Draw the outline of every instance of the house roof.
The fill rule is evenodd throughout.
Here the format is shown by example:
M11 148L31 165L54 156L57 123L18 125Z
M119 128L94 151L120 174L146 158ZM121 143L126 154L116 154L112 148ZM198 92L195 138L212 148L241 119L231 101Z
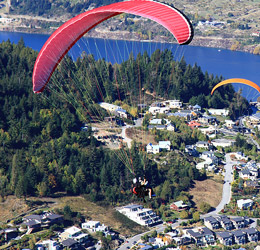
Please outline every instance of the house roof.
M24 217L24 219L31 220L40 220L44 217L41 215L36 215L32 214L34 215L29 215Z
M215 217L210 216L203 219L206 221L209 221L211 223L219 223L219 221L217 221Z
M235 235L234 236L238 237L245 236L245 234L242 230L239 230L231 232Z
M70 234L72 234L77 233L81 231L82 230L74 226L68 228L64 231Z
M211 230L206 227L204 227L203 229L202 227L203 234L206 235L214 235L214 234Z
M245 229L242 231L250 235L254 234L259 233L257 229L255 228L249 228Z
M243 217L234 217L236 218L231 218L231 220L237 223L240 222L245 221L245 218Z
M203 237L203 234L199 233L201 232L196 232L192 230L187 230L187 231L191 236L195 238L199 238Z
M70 247L78 243L77 242L77 241L71 238L69 238L67 239L63 241L62 240L62 245L67 246L65 247Z
M41 224L41 222L37 220L30 220L30 221L23 223L27 226L32 226Z
M216 232L216 233L219 237L223 238L223 239L232 237L232 234L230 232L224 231L226 232Z
M64 217L61 215L55 214L51 214L47 216L48 219L53 220Z

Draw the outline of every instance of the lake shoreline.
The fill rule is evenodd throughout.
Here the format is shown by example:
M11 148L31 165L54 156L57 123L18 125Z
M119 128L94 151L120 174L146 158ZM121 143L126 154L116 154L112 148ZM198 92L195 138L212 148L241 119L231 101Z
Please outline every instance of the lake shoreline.
M232 38L212 37L197 36L195 35L192 41L189 45L194 46L209 48L213 48L222 50L223 49L234 51L244 52L252 54L256 45L246 46L241 49L237 48L236 50L232 50L232 46L235 42ZM178 44L175 42L169 41L169 38L163 37L156 37L152 40L142 40L139 38L137 33L132 33L125 31L110 32L106 32L99 30L97 28L87 33L86 37L93 38L105 39L114 40L124 40L128 41L149 42L169 43ZM21 33L30 34L47 35L51 35L55 30L50 31L50 29L34 29L36 28L31 29L22 27L16 27L0 27L0 32L8 32Z

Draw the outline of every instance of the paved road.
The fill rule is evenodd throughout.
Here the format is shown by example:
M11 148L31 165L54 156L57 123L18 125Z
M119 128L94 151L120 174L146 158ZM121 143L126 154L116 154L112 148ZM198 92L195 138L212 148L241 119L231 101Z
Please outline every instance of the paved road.
M132 238L126 239L126 242L119 247L118 250L126 250L130 248L131 248L131 246L140 240L142 236L148 233L150 233L154 231L155 230L156 230L158 234L159 233L163 232L166 226L162 224L161 224L157 226L150 229L152 230L145 232L144 233L133 236ZM176 225L172 225L174 226L178 226L178 225L179 224L175 223Z
M230 154L226 154L225 159L226 157L226 165L224 166L225 172L224 182L222 195L222 199L218 206L217 206L215 210L207 214L201 216L202 218L206 217L210 215L217 215L223 208L224 210L224 206L230 202L231 196L231 184L233 180L233 175L232 166L237 162L231 161Z

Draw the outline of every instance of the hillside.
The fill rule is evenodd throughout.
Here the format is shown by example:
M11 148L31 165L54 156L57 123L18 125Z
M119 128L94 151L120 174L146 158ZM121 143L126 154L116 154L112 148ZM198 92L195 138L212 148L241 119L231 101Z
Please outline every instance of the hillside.
M259 0L253 0L249 2L244 0L235 0L227 2L223 0L219 0L215 1L211 0L207 1L201 0L175 0L177 1L166 0L169 4L173 5L185 13L191 20L195 28L195 35L191 45L224 48L234 50L241 50L257 54L259 50L257 47L260 39L259 34L260 17ZM15 1L11 0L0 1L0 14L2 18L10 18L9 22L3 19L0 23L0 30L5 30L44 33L51 33L64 22L70 18L82 12L102 5L106 5L116 1L111 0L89 1L77 0L73 1L59 0L49 1L45 0L37 1L37 4L32 0ZM155 41L174 41L169 33L160 26L147 20L141 18L121 15L122 16L113 19L98 26L89 36L101 37L117 39L125 39L146 40L151 39Z

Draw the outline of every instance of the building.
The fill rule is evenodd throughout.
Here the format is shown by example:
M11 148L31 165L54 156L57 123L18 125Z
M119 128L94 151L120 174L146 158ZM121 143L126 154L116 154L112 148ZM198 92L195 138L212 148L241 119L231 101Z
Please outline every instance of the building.
M170 209L174 209L172 210L178 211L185 210L189 208L189 206L182 201L178 201L176 202L175 202L170 205Z
M220 222L214 217L211 216L204 218L204 222L205 226L212 230L215 230L220 228L221 227Z
M203 116L198 118L198 122L200 122L202 124L206 125L211 124L215 124L217 120L216 117L208 116Z
M151 153L156 154L164 150L169 151L171 150L171 145L170 141L159 141L159 144L158 145L154 145L151 143L149 143L146 147L146 149L147 153Z
M225 125L226 123L227 128L232 129L234 127L235 123L234 121L230 120L225 120Z
M199 148L211 149L210 148L210 143L206 141L199 141L196 143L196 147Z
M68 239L72 239L79 243L83 243L83 242L87 241L88 237L88 234L82 233L81 229L74 226L73 226L64 230L64 232L60 234L60 238L63 242L64 241Z
M217 219L220 223L222 227L226 230L232 230L234 227L232 222L229 217L225 216L220 216L218 217L217 218Z
M212 115L227 116L228 116L229 112L229 110L227 109L215 109L212 108L208 109L209 114Z
M255 241L253 242L257 242L259 239L259 233L257 229L255 228L246 228L248 229L243 229L243 232L245 232L247 236L247 240L250 242Z
M225 231L227 232L217 232L216 235L220 242L222 244L226 246L231 246L233 243L233 234L229 232Z
M237 200L237 204L238 208L242 210L243 209L247 209L252 207L254 203L253 200L249 199L239 199L241 200Z
M168 100L164 102L165 106L167 106L172 109L176 109L174 108L180 109L182 106L182 102L178 100Z
M226 139L215 139L210 142L216 147L228 147L233 146L235 142L234 140Z
M109 231L109 227L104 225L105 224L102 224L98 221L89 221L81 224L82 229L86 229L91 232L101 232L105 233Z
M230 219L232 222L235 228L238 229L244 228L248 225L248 221L244 218L246 217L236 217L234 218L230 218Z
M246 233L241 230L237 230L232 232L234 236L234 240L235 244L245 244L247 242L246 237Z
M118 211L126 216L130 219L141 225L146 226L153 226L162 223L162 221L159 216L157 216L153 210L148 208L143 208L143 206L141 205L134 204L126 206L117 209Z

